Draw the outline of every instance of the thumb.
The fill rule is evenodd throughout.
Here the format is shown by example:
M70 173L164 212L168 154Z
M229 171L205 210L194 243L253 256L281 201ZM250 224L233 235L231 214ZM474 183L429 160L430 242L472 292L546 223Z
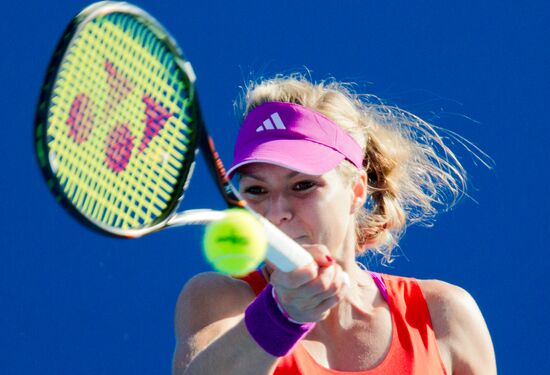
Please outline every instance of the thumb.
M315 262L320 267L327 267L333 264L334 260L332 257L330 252L326 246L318 244L313 245L302 245L312 256Z
M319 268L326 268L336 264L335 260L332 257L330 252L326 246L318 244L313 245L302 245L312 256L317 264ZM351 284L349 275L343 271L339 275L339 277L343 283L347 286Z

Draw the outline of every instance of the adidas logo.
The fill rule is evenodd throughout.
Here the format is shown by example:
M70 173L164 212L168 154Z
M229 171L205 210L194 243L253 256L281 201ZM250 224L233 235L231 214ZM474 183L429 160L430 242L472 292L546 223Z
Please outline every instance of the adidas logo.
M279 115L276 111L270 117L263 121L263 124L256 129L256 132L259 132L279 129L277 130L282 130L286 129L286 128Z

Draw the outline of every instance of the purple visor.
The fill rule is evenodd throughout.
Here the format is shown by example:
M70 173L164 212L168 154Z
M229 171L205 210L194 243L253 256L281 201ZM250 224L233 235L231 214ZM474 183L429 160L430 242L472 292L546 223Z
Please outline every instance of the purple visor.
M357 142L348 134L330 119L319 113L298 104L278 102L267 102L253 109L246 117L240 129L235 146L234 160L227 174L231 177L240 166L253 163L267 163L277 165L310 175L321 175L333 169L344 160L348 160L361 170L364 155L363 151Z

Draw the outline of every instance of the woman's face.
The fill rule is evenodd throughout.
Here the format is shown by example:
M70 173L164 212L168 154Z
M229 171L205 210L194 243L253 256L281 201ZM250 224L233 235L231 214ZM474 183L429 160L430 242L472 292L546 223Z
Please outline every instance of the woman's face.
M239 169L240 176L239 189L243 197L253 209L265 217L290 237L300 244L324 244L335 257L340 257L345 245L353 246L353 251L355 243L354 213L358 198L362 199L362 192L358 193L357 185L345 180L335 169L321 176L308 175L275 165L263 163L255 163L246 165Z

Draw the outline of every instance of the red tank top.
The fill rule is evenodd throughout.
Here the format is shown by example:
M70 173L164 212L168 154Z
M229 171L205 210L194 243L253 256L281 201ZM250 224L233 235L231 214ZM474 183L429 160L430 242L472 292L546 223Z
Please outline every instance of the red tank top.
M323 375L348 374L352 375L405 374L420 374L424 375L447 374L440 356L426 301L416 279L380 274L381 278L387 290L387 301L389 305L392 317L392 340L390 348L385 358L374 368L365 371L353 372L339 371L326 368L317 363L307 351L304 346L299 343L291 353L281 358L273 375L306 375L315 374ZM268 284L261 272L257 271L241 278L249 284L257 295Z

